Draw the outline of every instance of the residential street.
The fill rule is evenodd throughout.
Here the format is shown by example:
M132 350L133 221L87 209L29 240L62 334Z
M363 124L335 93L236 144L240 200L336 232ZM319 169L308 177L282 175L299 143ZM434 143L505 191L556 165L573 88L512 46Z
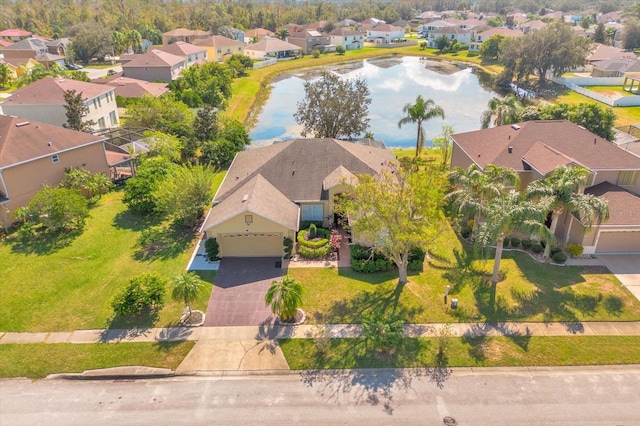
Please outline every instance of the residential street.
M607 425L639 425L640 388L640 365L625 367L590 367L515 369L461 369L433 371L389 370L314 372L259 376L197 376L150 380L91 381L47 379L35 382L21 379L0 381L0 425L139 424L363 424L402 424L441 425L446 417L450 424L467 425L534 425L546 424Z

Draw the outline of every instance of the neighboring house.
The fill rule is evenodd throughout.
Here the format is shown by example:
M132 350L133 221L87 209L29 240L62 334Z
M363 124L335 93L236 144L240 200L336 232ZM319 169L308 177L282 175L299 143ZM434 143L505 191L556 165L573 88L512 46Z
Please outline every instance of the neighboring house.
M278 29L278 31L285 29L290 33L288 34L304 31L305 27L301 25L293 23L289 23Z
M368 30L378 26L382 25L387 23L383 20L375 18L369 18L360 22L360 28L364 30Z
M274 36L273 32L263 28L256 28L245 32L245 43L251 43L255 40L256 41L258 41L266 36Z
M107 173L108 167L103 142L104 138L83 132L79 132L48 124L29 120L24 118L5 115L0 115L0 224L6 228L15 221L12 214L17 208L25 206L38 190L45 184L56 186L64 179L66 169L80 167L94 173Z
M8 67L12 74L12 78L18 78L24 75L25 71L27 71L36 66L41 66L40 63L31 58L7 58L0 60L0 62L4 63Z
M255 60L262 60L272 58L282 59L295 57L299 56L302 52L300 47L290 43L274 38L266 37L257 43L245 45L244 49L246 55Z
M170 82L180 76L182 70L186 68L186 58L156 49L152 49L143 54L121 56L122 66L125 77L133 78L148 81L163 81Z
M568 121L553 120L549 121L534 121L451 135L453 144L451 168L466 168L474 163L483 169L489 164L512 168L519 173L522 190L531 182L543 178L561 165L579 165L589 169L591 177L584 192L594 194L610 201L610 221L587 228L573 215L566 213L559 219L556 236L561 243L566 241L584 246L584 254L640 252L640 164L640 157L626 151L581 127Z
M240 152L237 154L213 200L213 206L200 230L209 238L216 238L220 248L220 257L247 257L251 256L278 257L283 256L283 239L287 237L294 239L302 221L313 221L322 222L324 226L330 226L334 219L334 196L348 191L348 182L354 183L357 174L375 174L380 172L386 162L395 161L392 151L333 139L298 139Z
M313 23L312 23L307 26L307 29L317 31L323 34L325 25L329 22L325 21L318 21Z
M496 35L500 35L506 37L519 37L524 34L520 31L503 27L498 28L493 28L476 34L475 41L471 41L469 48L470 51L479 52L481 45L487 40L492 37Z
M92 80L92 83L107 85L115 88L115 97L132 98L140 98L145 95L149 95L154 97L158 97L169 91L166 83L159 83L124 77L122 72L114 75L106 79L102 78Z
M381 24L367 30L366 41L370 42L379 43L390 43L397 40L405 38L405 32L404 28L398 27L393 26L388 24Z
M636 56L634 52L625 52L623 49L619 48L598 43L594 43L594 46L591 52L587 57L587 63L592 64L596 63L598 61L612 60L616 60L624 58L631 58L635 60Z
M25 30L19 29L6 29L1 31L0 32L0 39L12 42L16 42L34 35L30 32Z
M175 42L180 41L188 43L192 43L195 39L204 38L210 35L210 32L201 30L191 30L184 28L179 28L162 34L162 45L168 45Z
M441 13L434 11L425 11L415 16L416 20L423 23L423 24L427 24L427 23L442 19L442 17Z
M464 45L469 45L471 42L472 32L469 30L460 28L456 26L447 26L435 30L429 31L426 39L428 43L429 48L436 48L436 41L444 35L450 43L457 42Z
M525 23L521 25L522 31L526 34L533 32L538 31L546 27L548 25L544 22L539 20L533 20L535 21L530 21Z
M207 60L212 61L221 62L224 58L234 54L244 54L244 43L221 35L213 35L202 39L194 40L194 45L207 49Z
M158 50L184 58L186 62L185 66L188 67L203 61L207 61L207 49L203 47L185 42L179 41L159 48Z
M593 69L591 73L591 77L624 77L626 73L636 73L640 72L640 61L636 58L621 58L619 59L615 59L598 61L593 63Z
M363 48L364 44L364 33L352 29L348 27L338 27L329 33L330 39L330 44L336 46L341 45L347 50L358 50Z
M349 19L345 19L341 21L340 21L335 24L335 27L350 27L357 28L361 25L359 23L353 20Z
M31 58L47 68L53 63L64 66L65 57L54 52L59 52L58 45L47 46L47 42L37 38L31 37L16 42L11 45L4 48L3 51L4 58L25 63ZM62 52L64 51L63 47Z
M320 31L309 30L289 34L286 41L301 48L301 51L308 55L314 50L318 50L321 52L334 50L336 46L331 46L331 37L328 35L324 35L319 32Z
M103 85L56 77L57 78L43 78L17 90L9 97L0 103L0 107L5 114L19 116L27 119L62 127L67 121L64 95L66 91L73 90L82 94L85 104L90 110L85 120L93 120L96 124L95 129L101 129L118 126L119 118L115 98L115 91L113 87Z

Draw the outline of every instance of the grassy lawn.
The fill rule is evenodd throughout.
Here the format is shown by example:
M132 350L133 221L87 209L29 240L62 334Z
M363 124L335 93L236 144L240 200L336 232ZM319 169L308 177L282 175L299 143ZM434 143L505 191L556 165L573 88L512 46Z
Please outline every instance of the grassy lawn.
M0 377L18 377L41 378L54 373L77 373L90 369L96 369L120 366L139 365L175 369L189 352L195 343L191 341L179 342L147 343L87 344L6 344L0 345Z
M410 323L485 321L624 321L640 319L640 302L627 291L604 267L559 267L541 264L533 260L526 254L515 252L505 252L501 264L502 279L495 290L489 281L494 259L476 259L471 251L464 249L450 228L430 251L432 258L421 273L410 274L408 283L401 287L397 285L397 272L370 274L361 274L348 269L290 269L287 273L304 286L303 307L313 323L357 323L361 314L372 310L397 311ZM454 310L443 302L446 285L451 287L450 296L459 299L459 308Z
M520 337L450 338L450 346L446 349L444 358L437 358L437 342L435 338L405 338L394 353L382 354L368 347L365 339L331 339L329 345L324 351L320 351L315 341L311 339L296 339L282 340L280 344L289 364L292 369L345 369L349 368L412 367L479 367L502 366L554 366L632 364L638 363L640 359L640 336L594 336L544 337L518 336Z
M614 124L616 127L627 126L632 124L636 124L640 122L640 106L636 106L632 107L614 107L613 110L616 116L616 119ZM594 100L571 90L567 88L556 85L554 88L558 91L558 96L551 101L558 103L565 103L570 105L574 105L580 103L591 103L598 102ZM609 108L609 106L598 103L600 105Z
M110 303L113 297L133 277L146 272L153 272L169 279L184 272L196 241L193 230L173 226L156 219L135 217L129 213L121 201L122 191L117 191L104 196L91 210L85 229L81 234L23 240L15 234L0 240L0 263L3 267L3 276L0 285L2 300L0 307L0 330L29 332L42 331L66 331L78 329L114 328L136 326L168 326L176 324L184 307L182 303L171 300L168 285L165 307L154 316L149 315L126 322L114 319ZM196 309L206 309L211 288L206 287L199 300L192 306ZM203 279L212 282L215 274L211 272L202 275ZM220 183L223 174L219 173L216 184ZM149 228L161 232L148 232Z
M626 96L633 96L634 94L628 91L623 90L622 86L583 86L587 89L595 92L607 94L608 93L613 93Z

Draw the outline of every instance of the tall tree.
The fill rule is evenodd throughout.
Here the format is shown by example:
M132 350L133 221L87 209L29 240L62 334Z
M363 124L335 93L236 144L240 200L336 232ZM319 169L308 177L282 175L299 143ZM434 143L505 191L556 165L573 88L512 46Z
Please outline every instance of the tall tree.
M412 164L404 166L393 163L387 165L377 176L358 175L358 183L351 187L349 195L342 197L338 202L338 209L347 214L356 237L368 242L376 249L393 261L399 269L399 284L407 283L407 270L410 251L415 247L426 248L439 236L443 229L443 219L441 205L443 199L446 177L439 167L431 165L424 169L418 169Z
M365 81L361 79L343 79L335 74L323 71L319 80L304 83L305 98L298 102L294 118L297 123L303 125L302 136L310 134L318 138L338 138L345 137L350 138L363 133L367 130L369 122L368 113L368 108L371 101L370 92Z
M188 314L187 319L192 314L191 306L192 302L196 300L202 292L203 286L203 282L195 272L189 272L173 278L172 299L179 301L183 301L188 310Z
M295 316L298 308L302 303L302 286L289 276L285 275L281 280L273 280L265 296L265 303L270 306L274 315L284 321L292 320Z
M30 201L27 207L27 217L32 217L37 222L43 225L49 232L69 231L77 229L82 229L89 214L86 199L75 190L64 188L52 188L45 185L42 189L38 191Z
M96 123L92 120L87 120L83 119L89 114L89 107L85 103L82 92L76 93L75 89L67 90L64 94L67 122L63 124L63 127L79 131L90 132Z
M481 44L480 49L480 55L483 60L488 60L497 59L499 56L501 51L502 45L505 39L505 36L497 34L485 41Z
M472 238L476 237L481 218L484 214L490 201L504 193L508 187L516 187L520 184L518 175L513 169L487 165L483 170L474 163L466 169L458 168L450 173L449 179L454 188L446 197L450 200L454 211L460 214L473 216Z
M576 215L585 226L589 227L604 220L608 219L609 215L608 203L604 200L589 194L580 193L581 188L587 184L590 173L586 168L579 166L569 167L564 165L557 168L549 175L543 179L537 180L528 185L526 193L529 198L542 202L551 213L552 217L550 232L555 234L558 221L563 212ZM548 257L550 253L551 244L546 244L543 256Z
M181 136L187 137L191 135L193 131L193 126L194 114L184 103L178 100L171 94L166 94L159 98L147 95L133 100L127 104L126 116L122 119L124 125L134 127L144 127L180 137Z
M603 44L606 42L605 27L603 23L599 23L596 27L595 31L594 32L594 42L597 43Z
M522 105L518 100L514 94L508 94L505 98L492 97L488 103L488 109L483 114L481 128L484 129L488 128L491 123L494 126L516 123L520 121L521 117L520 113L522 109Z
M404 125L410 123L417 123L417 132L415 157L419 157L425 142L425 133L422 127L422 123L438 116L444 119L445 115L444 111L441 107L436 105L432 99L425 100L422 95L418 95L415 104L407 103L403 108L403 112L408 114L398 122L398 128L400 128Z
M494 266L491 281L494 286L499 282L499 270L503 249L504 239L512 233L518 231L530 235L534 235L547 241L549 246L555 237L544 224L546 217L546 211L545 206L526 200L516 189L503 192L489 201L483 212L484 222L480 228L476 242L483 247L495 244Z
M71 47L74 53L74 56L85 64L89 63L91 59L108 53L112 53L112 43L111 32L108 28L96 23L83 23L75 26L69 29L68 34L71 38Z
M285 28L281 29L276 33L277 38L281 40L286 41L287 37L290 35L288 30Z
M12 73L8 66L4 63L0 63L0 88L5 88L8 83L12 81Z
M442 127L442 131L440 135L433 139L433 145L440 153L442 160L442 165L443 167L448 165L450 161L452 153L452 145L451 136L455 132L451 126L446 125Z
M629 50L633 50L640 47L640 21L637 19L629 19L625 21L624 27L623 38L623 43L624 49Z

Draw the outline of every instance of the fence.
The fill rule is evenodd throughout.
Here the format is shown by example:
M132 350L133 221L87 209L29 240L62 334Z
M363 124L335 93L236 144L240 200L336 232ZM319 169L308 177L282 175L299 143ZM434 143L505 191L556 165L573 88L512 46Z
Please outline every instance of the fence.
M616 99L611 98L596 92L590 90L585 87L598 85L599 86L622 86L625 78L603 78L573 78L569 79L565 78L556 78L552 80L559 84L561 84L574 91L595 100L603 103L612 107L640 106L640 96L636 95L632 96L622 96Z
M273 65L277 63L277 59L275 58L270 58L272 59L263 60L258 62L254 62L253 65L253 69L258 69Z

